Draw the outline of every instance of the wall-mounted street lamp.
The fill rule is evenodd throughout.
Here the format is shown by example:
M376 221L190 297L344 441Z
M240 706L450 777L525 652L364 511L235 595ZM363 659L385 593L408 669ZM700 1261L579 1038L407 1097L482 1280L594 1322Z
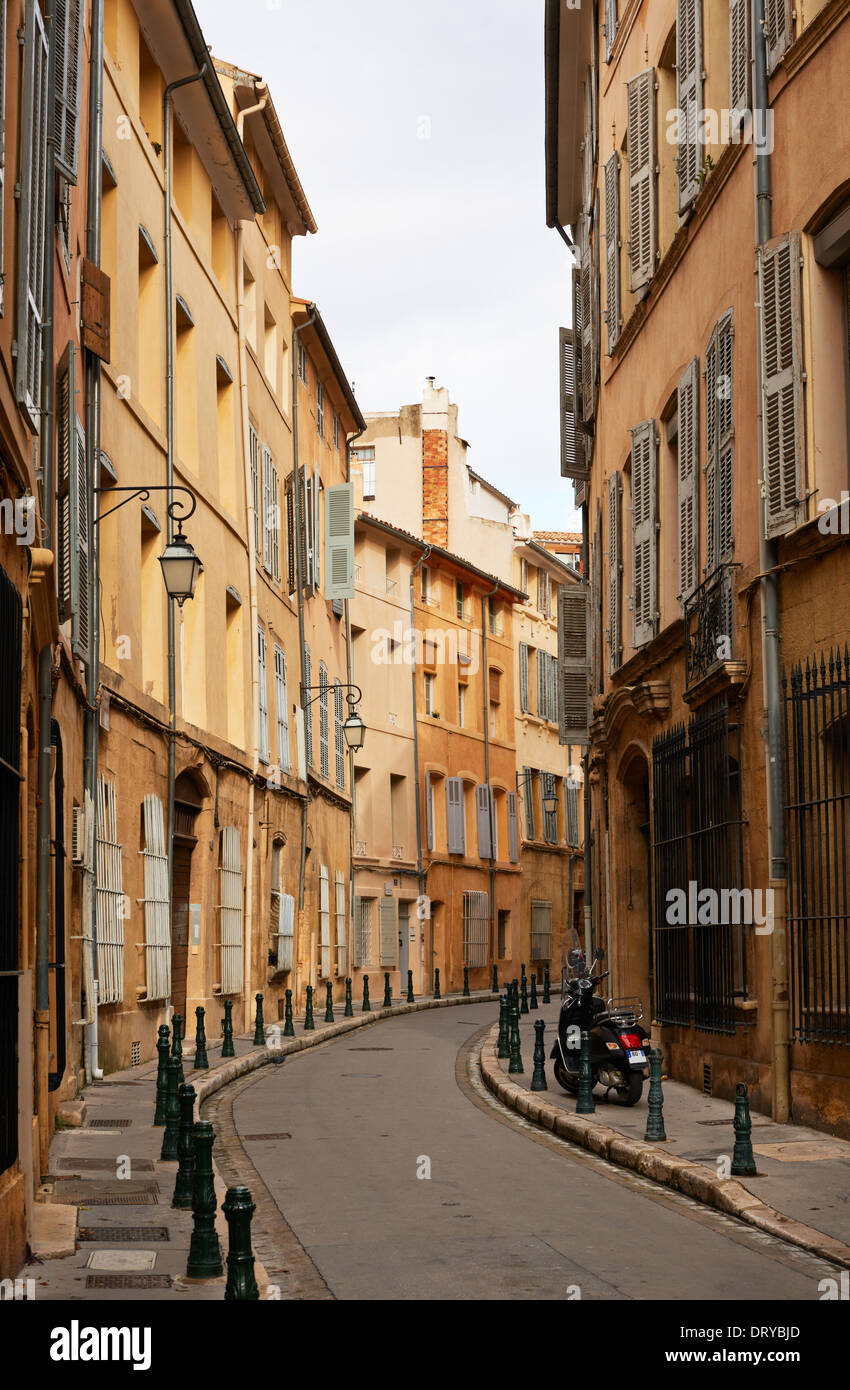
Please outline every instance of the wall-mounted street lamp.
M186 600L193 597L199 577L203 570L202 562L182 530L182 522L194 513L198 501L190 489L178 486L158 485L148 485L141 487L130 485L125 487L95 488L95 493L114 492L126 492L130 494L115 506L96 518L96 524L137 497L146 501L154 491L178 492L185 493L190 499L190 503L178 498L169 502L166 510L170 519L177 522L178 532L168 543L160 559L164 583L169 598L175 600L181 608Z
M544 813L551 815L557 811L558 802L552 779L550 774L542 773L543 783L543 790L542 801ZM517 774L517 786L523 796L525 796L524 788L531 785L534 775L533 771L522 774Z
M358 686L351 684L341 684L340 689L346 693L346 698L349 708L349 713L343 725L343 733L348 747L353 753L363 748L365 739L366 727L356 707L362 699L362 691ZM302 706L305 711L318 699L336 689L336 685L325 684L318 686L303 687L303 695L311 691L317 692L308 700L302 700Z

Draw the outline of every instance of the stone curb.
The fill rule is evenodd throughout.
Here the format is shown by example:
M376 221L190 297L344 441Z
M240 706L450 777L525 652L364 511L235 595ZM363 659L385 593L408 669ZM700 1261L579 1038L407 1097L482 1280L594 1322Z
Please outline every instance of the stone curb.
M674 1189L836 1264L850 1269L850 1248L842 1242L776 1211L734 1179L719 1179L715 1172L703 1164L673 1155L647 1142L630 1138L612 1128L574 1114L517 1085L502 1070L496 1055L498 1030L497 1024L482 1043L478 1055L482 1079L490 1091L506 1105L541 1127L610 1161Z

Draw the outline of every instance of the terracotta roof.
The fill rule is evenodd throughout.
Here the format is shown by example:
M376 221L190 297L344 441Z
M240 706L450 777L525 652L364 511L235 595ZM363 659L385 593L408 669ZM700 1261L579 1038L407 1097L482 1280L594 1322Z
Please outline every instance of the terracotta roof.
M557 531L546 531L534 530L531 537L539 542L566 543L582 543L582 535L578 533L569 533Z

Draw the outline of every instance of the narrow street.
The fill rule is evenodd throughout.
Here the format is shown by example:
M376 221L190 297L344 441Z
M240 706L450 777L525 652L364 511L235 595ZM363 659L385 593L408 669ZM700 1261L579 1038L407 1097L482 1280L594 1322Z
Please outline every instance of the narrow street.
M493 1022L493 1004L412 1014L328 1043L263 1073L233 1103L234 1119L246 1151L287 1221L336 1298L344 1300L632 1299L643 1300L816 1300L818 1281L835 1270L805 1253L540 1133L499 1107L467 1071L472 1045ZM289 1136L275 1141L248 1138L273 1132ZM429 1159L431 1179L416 1177Z

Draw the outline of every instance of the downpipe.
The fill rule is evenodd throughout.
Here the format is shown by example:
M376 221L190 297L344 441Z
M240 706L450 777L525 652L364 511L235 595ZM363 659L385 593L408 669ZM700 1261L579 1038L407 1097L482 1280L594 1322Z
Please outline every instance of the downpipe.
M426 907L426 876L423 865L421 811L420 799L421 793L421 781L419 769L418 711L417 704L416 671L415 579L418 572L431 554L432 546L427 543L425 549L417 562L411 568L409 589L410 619L411 688L413 729L415 817L417 854L417 875L419 906L419 919L423 924L427 921L431 924L428 930L428 955L429 965L428 982L433 981L434 959L433 925L430 914L430 906Z

